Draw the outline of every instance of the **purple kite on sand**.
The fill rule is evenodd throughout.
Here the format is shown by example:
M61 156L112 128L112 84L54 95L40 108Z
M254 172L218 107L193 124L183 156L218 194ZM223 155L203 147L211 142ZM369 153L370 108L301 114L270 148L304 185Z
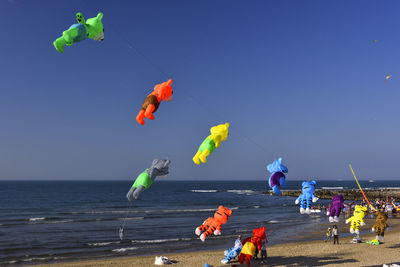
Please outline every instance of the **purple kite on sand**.
M339 194L341 195L338 195L332 196L332 202L328 212L327 213L330 217L329 216L329 220L331 223L335 222L339 222L339 216L344 207L344 202L343 195Z

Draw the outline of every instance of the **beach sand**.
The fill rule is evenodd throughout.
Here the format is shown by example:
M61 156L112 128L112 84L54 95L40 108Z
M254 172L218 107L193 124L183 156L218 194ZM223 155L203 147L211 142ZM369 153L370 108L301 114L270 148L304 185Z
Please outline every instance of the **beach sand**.
M389 219L388 223L391 227L385 233L385 243L378 246L363 243L359 244L350 244L352 237L346 237L340 238L341 245L333 245L333 241L326 243L323 241L300 242L268 246L267 250L268 256L268 260L266 264L261 264L260 260L252 260L251 266L381 266L385 264L395 263L400 264L400 220L396 219ZM166 266L177 267L203 267L205 263L215 267L220 266L230 266L234 264L237 266L248 266L244 264L242 265L235 261L230 264L225 265L220 262L223 257L223 250L204 251L166 254L162 255L177 263ZM72 262L68 262L40 265L34 266L51 267L57 266L64 267L98 267L113 266L117 267L121 266L138 267L154 266L155 256L137 256L133 257L123 257ZM366 241L376 238L375 233L361 236ZM371 228L375 220L366 220L367 225L362 228L366 229Z

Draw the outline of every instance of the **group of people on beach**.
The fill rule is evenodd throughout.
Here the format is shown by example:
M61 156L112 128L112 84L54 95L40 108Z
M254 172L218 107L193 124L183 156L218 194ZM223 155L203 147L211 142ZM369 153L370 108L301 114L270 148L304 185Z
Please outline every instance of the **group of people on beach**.
M333 228L329 227L327 230L325 241L326 242L330 241L330 240L333 236L334 240L334 244L339 244L339 233L337 225L333 225Z
M376 223L371 228L372 232L376 232L376 238L370 241L365 242L368 244L373 244L378 245L384 243L384 235L385 229L389 227L387 223L388 215L389 211L393 215L397 214L397 211L399 211L399 206L394 197L388 197L384 199L378 198L373 201L374 205L371 205L370 202L363 200L361 204L357 204L354 201L343 205L343 214L346 219L346 224L351 223L350 229L350 233L357 234L350 243L359 243L363 241L360 237L360 227L365 225L363 218L369 214L375 216ZM330 226L327 230L325 238L325 242L328 242L333 236L334 240L333 244L339 244L339 232L336 224L331 228ZM329 204L329 208L331 208L331 204ZM324 207L326 209L325 205Z

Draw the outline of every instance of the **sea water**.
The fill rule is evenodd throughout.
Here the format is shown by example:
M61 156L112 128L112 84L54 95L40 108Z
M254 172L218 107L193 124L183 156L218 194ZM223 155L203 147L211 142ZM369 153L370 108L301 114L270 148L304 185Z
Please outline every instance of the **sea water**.
M252 229L265 226L270 244L293 241L295 237L307 236L307 232L325 228L328 222L325 214L301 215L298 207L294 203L295 198L268 195L267 181L156 181L151 188L142 194L142 199L130 204L125 197L131 185L132 181L0 181L0 265L50 262L66 260L133 255L160 254L184 251L228 248L232 246L237 235L250 236ZM205 219L212 216L220 204L232 209L232 214L226 224L222 226L222 236L209 236L203 244L193 232ZM356 188L355 181L320 181L316 188L338 186L346 188ZM400 181L378 181L374 183L362 182L363 187L400 187ZM289 181L287 189L300 189L301 181ZM119 239L119 230L125 221L123 240ZM319 200L317 204L328 205L329 200Z

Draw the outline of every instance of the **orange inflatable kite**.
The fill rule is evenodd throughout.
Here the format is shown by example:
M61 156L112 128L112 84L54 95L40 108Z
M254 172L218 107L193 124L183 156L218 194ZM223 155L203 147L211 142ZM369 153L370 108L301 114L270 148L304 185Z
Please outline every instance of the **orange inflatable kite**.
M195 233L199 236L200 234L200 240L204 242L207 237L211 234L214 233L214 235L221 235L221 225L226 223L229 217L232 213L232 210L229 209L223 206L219 206L217 211L214 213L214 217L210 217L206 219L203 223L203 224L196 228ZM203 232L202 234L200 233Z
M164 82L155 86L153 92L147 96L136 118L137 122L142 125L146 124L145 123L144 119L145 117L153 121L154 117L153 113L157 111L159 105L162 100L169 102L172 98L173 91L171 86L172 82L172 80L171 79L166 82Z

